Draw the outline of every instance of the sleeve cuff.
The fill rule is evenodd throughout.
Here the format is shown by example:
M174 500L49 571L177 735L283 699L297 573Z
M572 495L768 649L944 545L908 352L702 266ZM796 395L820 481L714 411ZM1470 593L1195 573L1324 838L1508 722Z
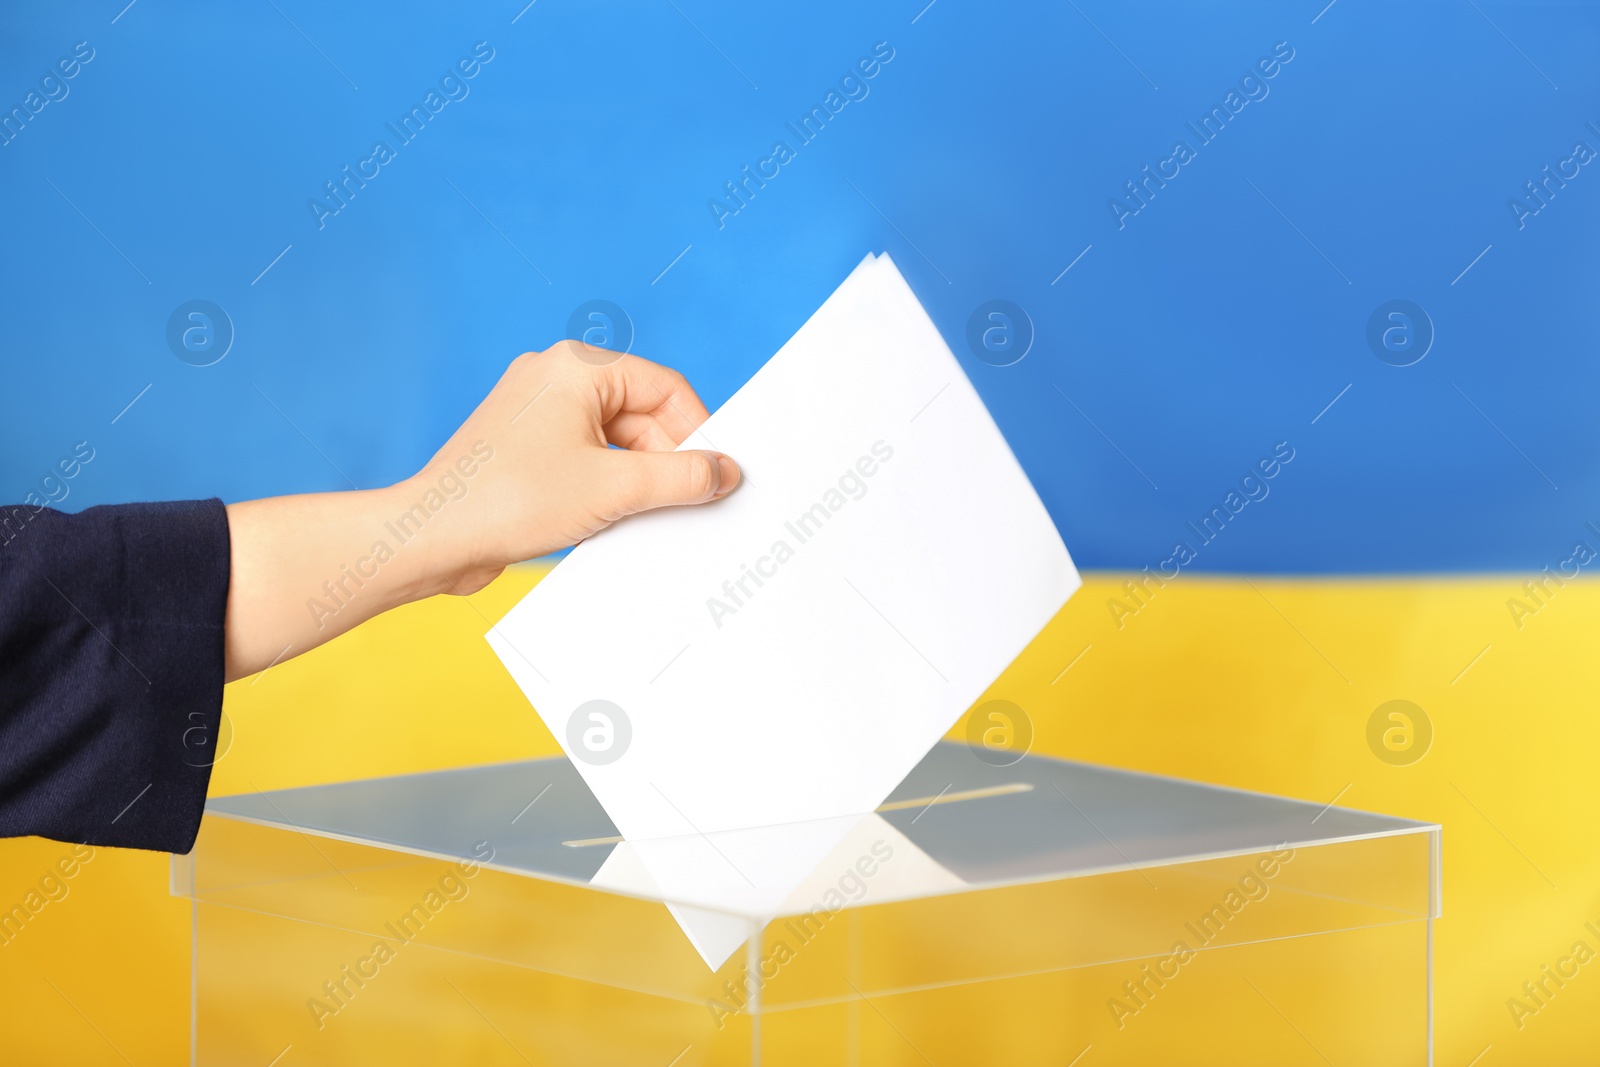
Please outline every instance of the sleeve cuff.
M225 507L214 500L91 507L75 515L27 507L7 509L0 559L0 649L5 692L0 694L0 834L31 834L94 845L188 852L198 832L219 736L225 665L224 627L230 571L230 541Z

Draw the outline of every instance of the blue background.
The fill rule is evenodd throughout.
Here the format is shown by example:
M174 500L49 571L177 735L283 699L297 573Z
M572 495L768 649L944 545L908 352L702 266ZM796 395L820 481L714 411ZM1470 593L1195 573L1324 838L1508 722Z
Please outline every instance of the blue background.
M1218 571L1368 572L1535 568L1560 561L1595 519L1599 165L1587 166L1520 230L1506 202L1581 140L1600 150L1600 14L1592 5L1338 2L1201 4L808 3L780 10L699 0L344 6L265 0L228 4L115 2L7 9L0 41L0 108L11 110L79 40L96 56L0 155L5 234L0 297L5 379L0 495L20 500L79 439L97 450L62 505L217 495L227 499L388 483L413 472L484 395L511 356L561 338L574 307L601 298L626 308L638 336L632 350L684 370L713 409L755 371L869 250L889 250L972 377L1083 567L1151 566L1279 440L1297 456L1194 565ZM357 160L479 40L496 54L453 102L320 231L306 201ZM720 230L706 201L758 160L880 40L896 51L869 88ZM1218 138L1119 230L1107 202L1173 145L1281 40L1296 54ZM1397 297L1422 305L1437 333L1426 359L1399 369L1377 358L1364 336L1372 310ZM176 359L164 336L172 310L192 298L220 304L237 330L227 358L203 368ZM972 310L997 297L1025 308L1037 336L1023 361L998 368L978 359L964 339Z

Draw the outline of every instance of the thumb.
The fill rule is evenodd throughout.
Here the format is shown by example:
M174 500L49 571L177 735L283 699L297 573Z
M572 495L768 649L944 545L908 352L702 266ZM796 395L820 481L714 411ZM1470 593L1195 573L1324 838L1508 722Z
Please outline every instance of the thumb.
M621 510L625 515L665 506L697 504L724 497L740 482L740 473L736 464L727 456L716 452L697 450L677 452L660 452L613 450L613 455L623 470Z

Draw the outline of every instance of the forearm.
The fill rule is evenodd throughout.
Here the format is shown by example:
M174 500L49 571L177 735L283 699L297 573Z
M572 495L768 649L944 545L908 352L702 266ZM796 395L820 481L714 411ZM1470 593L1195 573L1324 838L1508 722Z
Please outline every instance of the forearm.
M232 570L226 615L226 678L232 681L309 650L393 607L448 590L450 582L442 541L445 531L425 512L419 522L410 510L418 501L410 480L385 489L291 496L228 505Z

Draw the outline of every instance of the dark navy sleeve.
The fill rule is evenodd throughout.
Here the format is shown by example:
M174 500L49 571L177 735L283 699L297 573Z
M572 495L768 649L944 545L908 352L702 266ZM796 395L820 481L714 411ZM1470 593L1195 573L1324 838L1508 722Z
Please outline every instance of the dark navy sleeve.
M226 512L220 500L95 506L74 515L29 505L0 507L0 836L35 835L78 843L188 852L197 836L218 735L225 667L224 624L230 573L230 543Z

